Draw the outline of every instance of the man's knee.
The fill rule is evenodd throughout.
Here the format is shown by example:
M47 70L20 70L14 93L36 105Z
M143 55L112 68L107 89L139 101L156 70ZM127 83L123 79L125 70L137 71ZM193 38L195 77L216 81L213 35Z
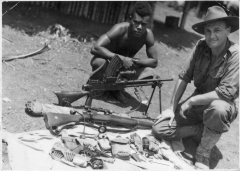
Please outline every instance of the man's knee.
M230 105L228 103L222 100L214 100L210 105L216 112L217 113L221 114L225 114L227 110L227 107Z
M168 122L169 124L169 120L165 120L157 124L152 126L152 134L158 139L163 139L170 140L175 138L175 133L176 129L169 127Z
M214 100L204 112L203 115L203 123L208 127L213 130L220 132L226 132L229 130L230 124L236 117L236 114L234 106L227 102L222 100Z
M106 59L101 58L97 57L94 56L91 61L90 63L92 67L93 71L97 69L101 66L106 62Z
M215 115L220 115L221 118L224 117L230 120L228 121L231 122L235 119L233 116L235 113L235 109L234 105L222 100L214 100L210 105L210 109L211 107L214 112L212 113Z
M158 78L159 77L156 72L154 68L149 67L145 67L141 72L140 74L139 72L139 76L138 79L151 79Z

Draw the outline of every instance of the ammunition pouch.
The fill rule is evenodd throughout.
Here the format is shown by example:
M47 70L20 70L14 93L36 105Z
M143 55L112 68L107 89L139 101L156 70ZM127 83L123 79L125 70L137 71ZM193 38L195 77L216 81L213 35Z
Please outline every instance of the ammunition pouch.
M111 150L111 147L110 142L106 134L99 134L98 139L98 144L102 151L107 151Z
M117 138L111 141L112 151L112 155L116 158L118 158L124 160L129 160L131 156L130 150L131 152L130 146L128 140L120 137L117 137Z

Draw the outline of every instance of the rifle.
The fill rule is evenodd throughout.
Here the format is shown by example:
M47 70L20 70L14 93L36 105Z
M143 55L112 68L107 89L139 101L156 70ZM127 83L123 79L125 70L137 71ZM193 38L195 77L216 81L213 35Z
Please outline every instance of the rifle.
M97 79L92 79L94 74L96 74L96 72L92 73L86 84L82 86L82 90L84 90L84 92L80 91L54 91L58 99L58 104L62 106L71 106L71 103L85 96L87 96L87 98L85 102L85 106L87 107L91 107L93 98L96 96L96 93L105 91L122 90L129 87L134 87L136 92L137 91L136 87L149 86L151 86L153 89L148 105L146 109L145 114L146 115L154 93L156 87L159 87L159 96L160 114L161 112L161 88L164 81L173 81L173 79L153 79L133 80L127 81L124 76L133 75L137 73L134 71L123 71L119 70L122 68L122 63L121 59L117 56L115 56L110 62L106 70L105 74L101 80ZM104 64L97 70L102 70L100 69L106 65ZM141 101L140 104L137 108L139 108L141 104ZM138 97L138 92L136 94Z
M97 114L92 112L89 114L90 113L85 113L78 115L61 114L57 113L49 113L43 114L44 119L46 127L53 135L58 135L63 128L62 129L58 129L58 127L71 123L75 123L76 124L81 122L88 123L95 123L99 125L98 132L103 133L107 131L106 125L121 126L127 128L146 128L151 129L154 122L150 121L139 120L135 119L122 117L115 115L105 115Z

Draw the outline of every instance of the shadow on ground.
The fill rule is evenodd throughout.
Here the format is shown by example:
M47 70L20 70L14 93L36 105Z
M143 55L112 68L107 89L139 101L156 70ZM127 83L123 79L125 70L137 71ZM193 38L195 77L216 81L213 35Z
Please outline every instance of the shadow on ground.
M153 33L157 42L161 42L172 48L179 50L183 50L182 49L186 51L186 48L191 48L195 45L198 40L202 38L202 37L198 35L191 32L189 32L183 29L177 28L172 28L165 25L166 24L160 21L156 20L155 19L154 24Z
M146 109L147 109L147 105L145 104L140 103L136 96L126 91L123 92L124 96L128 98L129 102L125 104L120 102L111 94L107 95L109 96L107 97L100 96L95 98L95 100L93 100L93 103L98 103L94 101L97 100L99 100L104 101L112 105L113 105L123 108L123 110L128 108L131 107L128 111L121 112L124 113L128 112L131 113L134 111L138 111L144 113L145 113Z
M186 157L184 155L185 158L194 162L195 164L195 160L196 148L198 147L198 143L194 141L193 141L191 137L187 138L185 138L184 137L183 142L185 149L184 153L190 154L191 157L188 157L189 155ZM211 153L210 158L210 169L214 169L217 165L222 158L223 160L223 156L221 152L218 148L217 146L214 146Z

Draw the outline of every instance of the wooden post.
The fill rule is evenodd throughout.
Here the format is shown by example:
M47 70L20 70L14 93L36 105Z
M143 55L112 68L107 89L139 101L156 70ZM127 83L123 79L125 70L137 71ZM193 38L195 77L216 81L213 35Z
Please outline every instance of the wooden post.
M70 1L69 4L67 11L67 14L70 14L71 12L72 7L73 3L73 2Z
M132 6L136 3L134 2L129 2L128 5L127 12L125 16L125 21L129 22L127 21L129 21L129 17L131 12Z
M46 1L45 6L45 8L49 8L49 1Z
M198 15L195 15L199 18L202 18L203 14L203 12L201 8L201 5L205 2L203 1L199 2L198 3L196 13Z
M150 2L150 3L152 10L152 15L150 17L149 24L149 28L152 30L154 26L154 15L156 2L154 1Z
M50 4L50 8L52 8L54 10L58 9L57 8L58 2L56 2L52 1Z
M112 2L112 6L109 20L109 24L112 24L112 22L115 10L115 2Z
M102 17L102 14L103 2L99 2L97 8L96 14L95 21L99 22L101 17Z
M108 4L108 8L104 9L107 11L106 18L106 19L105 23L109 24L109 21L111 13L110 14L112 7L112 2L107 2Z
M76 5L76 1L73 1L72 4L71 11L70 9L70 14L73 15L75 10Z
M82 16L83 15L84 7L86 2L82 1L84 2L81 2L81 7L79 12L79 16Z
M184 8L183 7L183 12L181 21L180 26L181 29L185 29L184 28L186 22L186 20L188 13L188 11L190 7L190 3L192 2L189 1L185 1Z
M103 16L101 21L102 23L106 23L107 7L108 8L109 3L107 2L102 2L104 3L103 10Z
M70 6L70 2L67 1L63 3L65 3L64 7L65 5L64 13L67 14L69 6Z
M84 14L83 12L84 17L88 18L87 17L89 5L89 1L86 1L86 5L84 7Z
M46 2L42 1L41 2L41 7L45 7L44 6Z
M87 18L91 18L93 5L94 2L90 1L89 4L87 15Z
M79 11L80 2L78 0L76 3L76 8L74 12L74 14L76 17Z
M124 4L123 9L124 7L123 15L121 19L121 22L125 22L126 21L127 11L129 3L130 2L124 2Z
M77 1L73 1L72 0L70 9L69 14L71 14L72 16L75 6L75 2Z
M63 13L67 14L66 13L68 8L69 2L65 2L67 1L63 2L62 1L64 10Z
M115 11L114 15L113 24L116 24L118 20L119 13L121 8L121 2L117 1L118 2L114 2L116 3L115 6Z
M98 2L96 1L94 4L93 10L91 18L91 20L95 20L96 16L97 6L98 6Z
M103 4L104 6L103 2L98 2L96 14L95 21L97 21L97 22L101 21L101 20L103 13Z
M124 1L121 1L119 15L118 13L117 23L123 22L122 21L123 16L124 14Z

